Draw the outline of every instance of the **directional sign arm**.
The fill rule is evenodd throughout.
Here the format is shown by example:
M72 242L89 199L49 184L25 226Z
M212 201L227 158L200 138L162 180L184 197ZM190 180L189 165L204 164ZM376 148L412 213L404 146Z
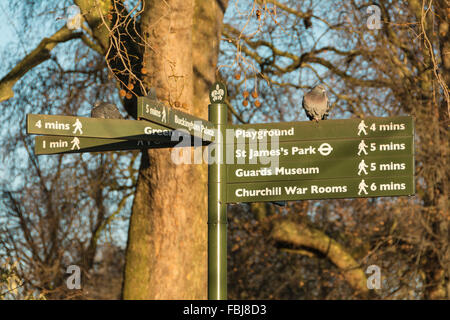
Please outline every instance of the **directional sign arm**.
M159 125L147 121L131 120L109 119L103 119L73 116L42 115L40 114L27 114L27 133L32 134L79 137L105 138L112 139L141 140L156 140L161 141L173 140L178 141L181 134L189 135L187 131L179 130L175 131Z
M372 178L358 178L336 179L314 180L284 181L241 183L231 183L227 184L227 202L250 202L273 201L289 201L319 199L355 198L364 197L393 196L410 196L415 193L414 180L414 176L404 176L402 177Z
M309 121L250 124L230 125L228 129L234 131L234 139L227 140L227 143L247 143L256 142L263 140L269 141L274 138L278 138L280 142L293 141L306 141L328 139L357 138L396 137L413 136L414 126L412 117L408 116L401 116L397 117L370 117L363 119L344 119L320 121L319 123Z
M367 177L392 177L410 175L414 175L414 158L409 154L404 156L383 157L381 156L358 158L330 159L332 160L323 159L284 161L277 164L227 164L227 170L228 182L247 182L297 180L308 180L338 178Z
M96 138L72 137L49 136L37 136L35 139L35 154L40 155L49 154L72 153L97 152L108 151L119 151L130 150L151 149L166 148L200 146L208 144L207 142L203 142L199 139L178 142L169 140L165 141L137 140L106 139Z
M362 139L358 138L320 140L302 141L294 141L247 144L227 144L225 147L227 153L232 153L234 164L264 164L290 162L295 161L332 159L336 161L340 159L357 158L362 158L366 156L386 156L384 157L411 155L413 152L413 136L408 137L386 137Z
M161 102L155 99L151 99L147 97L138 97L138 118L140 118L151 121L167 128L187 130L192 135L211 142L215 134L215 127L211 122L173 108L168 107Z

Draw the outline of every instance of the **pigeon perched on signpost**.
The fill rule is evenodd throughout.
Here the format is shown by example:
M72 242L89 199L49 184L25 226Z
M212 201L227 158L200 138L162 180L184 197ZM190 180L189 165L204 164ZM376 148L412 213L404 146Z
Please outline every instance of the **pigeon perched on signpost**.
M329 109L329 105L328 100L325 89L322 85L317 85L319 86L314 87L311 91L304 95L302 105L308 117L311 121L315 120L317 122L320 120L325 120L328 115Z
M124 119L124 118L121 114L118 109L115 105L99 101L94 104L94 108L91 111L91 117L95 118L114 119Z

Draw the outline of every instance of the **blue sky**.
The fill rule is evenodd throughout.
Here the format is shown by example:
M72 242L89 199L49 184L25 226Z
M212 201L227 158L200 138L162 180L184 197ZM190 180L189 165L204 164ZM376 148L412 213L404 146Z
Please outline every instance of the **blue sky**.
M13 42L17 43L18 41L15 29L19 31L20 27L19 29L16 25L14 29L14 24L17 23L11 13L8 13L8 0L0 0L0 27L1 33L0 31L1 36L0 41L0 57L7 45ZM0 76L3 76L5 72L4 68L0 68Z
M0 32L1 36L0 41L0 56L2 56L7 44L14 40L14 35L15 33L13 28L11 25L12 19L5 14L7 9L7 0L0 0ZM7 178L5 166L6 167L3 163L0 167L0 181ZM0 67L0 77L2 77L8 70L4 67Z
M1 43L2 45L5 41L5 37L4 39L5 35L7 40L8 39L13 35L13 28L11 25L11 19L7 14L7 0L0 0L0 23L1 27L2 39Z

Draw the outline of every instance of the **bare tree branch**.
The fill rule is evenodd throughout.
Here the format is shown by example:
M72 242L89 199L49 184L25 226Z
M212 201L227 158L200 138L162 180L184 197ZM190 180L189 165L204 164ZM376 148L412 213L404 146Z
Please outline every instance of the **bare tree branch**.
M316 230L302 226L294 222L284 220L286 221L280 221L274 225L271 235L276 241L287 242L299 246L313 249L323 254L329 258L331 262L337 266L342 271L347 282L360 294L367 294L368 292L365 273L351 255L338 243L319 230Z
M65 25L49 38L44 38L35 49L31 52L23 59L4 77L0 81L0 102L12 98L14 95L12 88L16 82L30 70L50 58L51 56L50 52L57 44L68 41L73 39L82 37L82 32L74 32L68 29Z

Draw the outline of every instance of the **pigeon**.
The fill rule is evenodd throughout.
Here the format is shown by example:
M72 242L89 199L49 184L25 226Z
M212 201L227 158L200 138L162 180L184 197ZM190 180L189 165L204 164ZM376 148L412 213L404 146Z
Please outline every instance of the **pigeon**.
M91 117L93 118L114 119L124 119L124 118L121 114L116 106L112 104L107 103L100 101L99 101L94 104L94 108L91 111Z
M327 118L329 111L329 105L328 100L325 89L322 85L317 85L319 86L314 87L311 91L304 95L302 105L308 118L313 121L319 122L319 120L324 120Z

